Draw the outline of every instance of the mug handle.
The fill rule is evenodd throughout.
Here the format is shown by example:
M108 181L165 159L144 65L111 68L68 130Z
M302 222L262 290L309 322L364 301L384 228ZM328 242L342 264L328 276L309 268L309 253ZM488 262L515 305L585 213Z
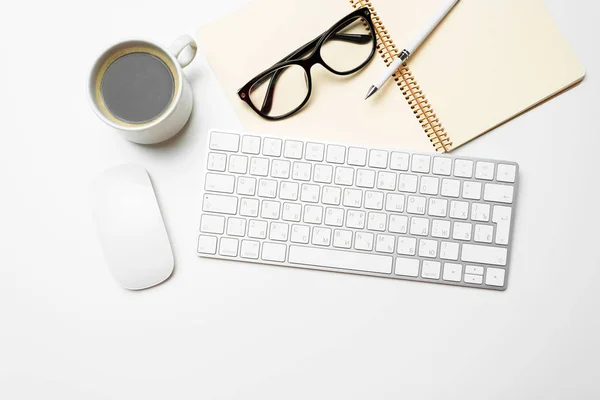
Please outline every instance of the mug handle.
M173 42L169 48L169 50L175 57L181 66L183 68L184 68L191 63L195 56L197 51L197 45L195 41L191 36L187 35L182 35ZM193 50L186 55L180 59L179 57L183 50L188 46Z

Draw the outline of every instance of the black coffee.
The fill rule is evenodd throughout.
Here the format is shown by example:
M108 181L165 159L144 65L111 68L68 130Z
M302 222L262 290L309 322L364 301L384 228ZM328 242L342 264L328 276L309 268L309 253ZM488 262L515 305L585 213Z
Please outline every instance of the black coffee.
M169 105L173 97L175 84L173 76L169 68L162 60L155 56L147 53L138 52L124 55L113 62L107 69L102 79L101 86L101 94L105 104L110 113L120 120L130 123L139 124L151 121L163 113Z

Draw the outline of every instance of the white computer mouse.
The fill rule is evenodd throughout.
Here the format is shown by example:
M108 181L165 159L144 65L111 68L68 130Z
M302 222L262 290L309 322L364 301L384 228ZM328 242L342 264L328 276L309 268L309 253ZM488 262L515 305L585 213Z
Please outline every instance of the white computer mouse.
M134 165L122 165L108 169L93 180L91 191L91 203L98 234L107 264L113 276L120 285L131 290L138 290L154 286L164 281L171 275L174 265L173 253L149 175L144 168Z

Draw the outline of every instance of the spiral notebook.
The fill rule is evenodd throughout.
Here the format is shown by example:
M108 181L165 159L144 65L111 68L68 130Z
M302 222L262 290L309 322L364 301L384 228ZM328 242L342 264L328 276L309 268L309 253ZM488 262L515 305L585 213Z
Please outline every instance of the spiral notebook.
M243 9L200 29L197 38L216 76L246 129L258 132L376 146L403 148L419 151L450 151L573 86L582 80L585 74L584 68L555 24L541 0L461 0L411 58L377 94L368 101L363 100L366 90L398 55L404 42L409 41L430 19L440 7L441 0L254 0ZM378 54L364 70L347 77L336 76L319 67L312 69L313 94L306 108L291 118L275 122L263 120L236 96L237 90L254 76L326 30L338 20L357 7L370 7L377 36Z

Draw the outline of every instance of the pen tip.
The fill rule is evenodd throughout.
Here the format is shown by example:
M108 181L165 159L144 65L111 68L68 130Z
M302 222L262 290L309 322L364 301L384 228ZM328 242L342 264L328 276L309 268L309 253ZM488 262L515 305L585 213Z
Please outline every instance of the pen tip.
M366 96L365 99L366 100L370 97L375 93L377 92L378 88L375 86L371 86L368 91Z

